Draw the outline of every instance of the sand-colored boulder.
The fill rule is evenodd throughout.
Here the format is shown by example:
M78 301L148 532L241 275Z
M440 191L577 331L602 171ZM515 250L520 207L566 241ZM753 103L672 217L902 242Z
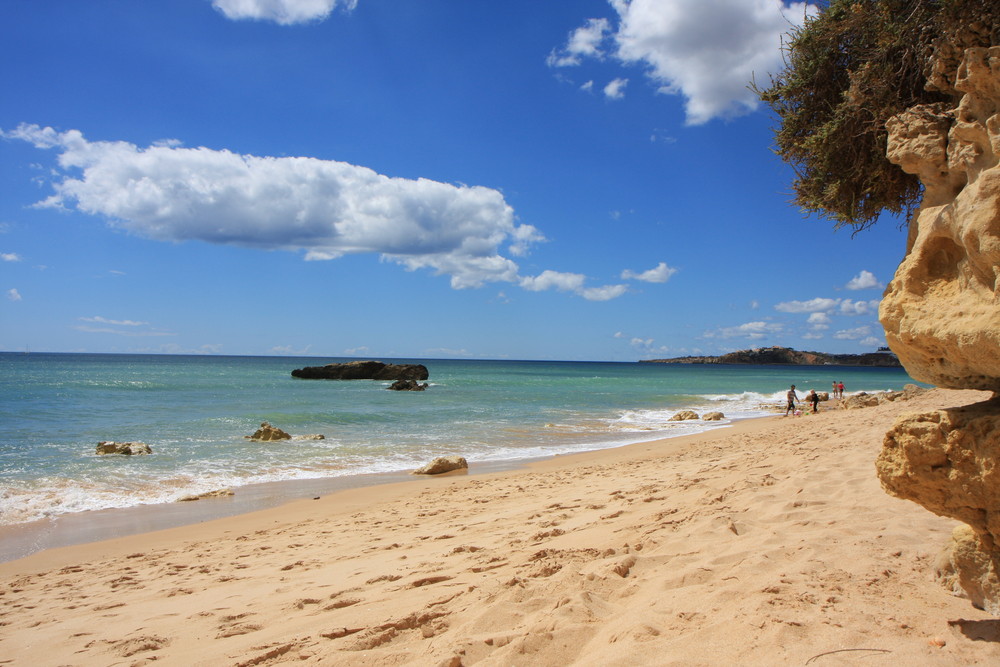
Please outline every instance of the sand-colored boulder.
M668 419L668 421L678 421L695 420L699 419L699 415L695 412L690 410L685 410L677 413Z
M886 435L875 465L884 489L892 495L915 501L937 514L957 519L970 525L991 549L1000 543L1000 400L995 399L973 405L901 417Z
M152 450L146 443L138 442L122 442L102 441L97 444L95 452L98 455L124 455L128 456L139 455L147 455L152 454Z
M957 595L968 597L975 607L982 609L995 616L1000 615L1000 580L997 575L998 567L997 561L989 556L980 539L970 526L963 524L954 529L951 542L942 552L935 567L935 578L945 587Z
M724 413L716 411L704 413L701 418L704 421L719 421L725 419Z
M266 441L287 440L292 438L291 435L279 428L272 426L267 422L263 422L258 430L252 436L245 436L246 439L253 441Z
M886 435L876 466L883 488L892 495L916 502L935 513L965 522L976 538L963 537L954 539L949 560L956 575L950 581L961 586L976 606L1000 614L1000 587L997 583L997 572L1000 568L1000 432L1000 399L963 407L901 417Z
M449 457L440 457L435 459L426 465L416 470L411 474L432 475L440 474L457 470L468 469L468 464L465 458L460 456L453 456Z
M889 120L888 157L908 172L918 175L925 186L925 198L910 226L907 253L887 289L879 310L889 345L912 377L942 387L1000 391L1000 303L997 290L1000 283L1000 165L1000 47L967 49L956 75L954 88L964 94L956 110L925 106L912 109Z

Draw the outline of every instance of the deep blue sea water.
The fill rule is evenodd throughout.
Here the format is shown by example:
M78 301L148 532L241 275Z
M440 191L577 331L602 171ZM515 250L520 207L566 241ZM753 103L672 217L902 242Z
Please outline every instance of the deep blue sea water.
M761 404L781 403L788 386L795 383L803 396L810 388L827 392L834 380L843 380L849 392L898 389L913 381L900 369L831 367L665 365L632 363L448 360L384 360L399 363L424 363L430 371L430 388L424 392L391 392L387 382L301 380L290 377L292 369L346 360L322 358L0 353L0 526L84 511L171 502L188 495L270 481L323 478L411 470L440 455L464 455L471 465L521 460L602 448L723 427L735 420L769 414ZM151 457L97 457L96 443L105 440L146 442L154 451ZM323 434L326 440L256 443L245 440L264 420L294 435ZM722 422L668 422L681 409L722 411L728 418Z

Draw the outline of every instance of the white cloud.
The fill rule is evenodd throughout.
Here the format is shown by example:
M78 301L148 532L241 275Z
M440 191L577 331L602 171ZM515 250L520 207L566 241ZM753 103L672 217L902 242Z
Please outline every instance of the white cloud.
M880 300L859 301L855 301L848 299L844 299L839 305L840 312L845 315L865 315L871 313L877 312Z
M303 356L307 355L312 345L307 345L302 348L295 348L290 345L273 346L270 351L275 354L283 356Z
M364 356L369 354L370 348L366 346L358 346L360 347L345 349L343 354L350 357L357 356Z
M21 257L16 253L0 253L0 260L7 262L17 262L21 261Z
M7 291L7 296L8 300L12 301L17 302L22 300L22 297L16 288L12 288Z
M807 322L812 325L814 329L825 329L830 325L831 319L827 313L823 312L813 312L808 318Z
M133 327L144 326L149 326L148 322L135 321L131 320L113 320L98 316L92 317L80 317L79 320L90 323L108 324L118 326L129 326Z
M543 291L554 289L561 291L568 291L577 292L582 288L586 278L581 274L545 270L537 276L521 278L520 286L525 289L531 291Z
M844 340L857 340L871 336L871 328L868 326L863 326L855 328L836 332L833 336L834 338Z
M539 292L537 291L555 290L575 293L590 301L607 301L621 296L627 292L627 285L608 285L600 287L588 288L584 287L586 277L581 274L546 270L537 276L521 278L519 285L525 290Z
M753 340L758 340L766 337L767 335L779 333L783 330L783 324L760 321L753 321L736 326L723 328L712 334L705 336L712 338L716 337L723 338L747 338Z
M326 19L337 4L339 0L212 0L212 5L230 20L256 20L271 21L283 25L289 25ZM342 0L338 3L349 11L356 7L357 0Z
M799 1L786 6L782 0L608 0L618 15L618 27L586 31L603 19L589 19L583 27L572 33L565 47L549 56L549 64L555 66L578 64L583 57L600 57L612 48L602 48L601 43L606 37L613 41L615 56L625 64L644 64L650 77L663 93L683 95L688 124L697 125L716 118L734 117L755 109L759 100L746 86L753 79L766 84L770 75L783 67L781 47L782 36L803 23L805 14L816 14L816 7ZM581 29L590 40L576 39Z
M624 89L628 83L628 79L622 78L616 78L610 82L604 87L603 91L606 97L610 99L620 99L624 98Z
M835 307L840 303L840 299L820 298L815 298L807 301L795 301L783 302L775 305L775 309L781 312L794 313L810 313L830 310Z
M877 347L885 345L885 340L877 338L874 336L869 337L859 341L859 344L863 346Z
M553 50L547 58L548 65L554 67L563 67L579 65L584 57L599 58L603 57L601 45L610 29L609 20L602 18L597 19L591 18L581 27L571 32L568 38L566 46L560 50Z
M862 270L859 274L850 280L844 287L849 290L857 290L877 288L882 288L885 286L878 281L872 273L866 270Z
M664 283L668 281L670 277L676 273L678 269L670 267L665 262L660 262L655 268L639 273L627 269L622 272L621 278L628 280L636 280L654 283Z
M94 327L83 325L73 327L75 330L87 333L98 333L119 335L129 337L154 337L175 336L175 333L160 331L136 331L124 329L116 329L109 327Z
M127 142L87 141L79 131L58 132L33 125L22 125L2 136L28 141L40 148L58 148L61 180L54 182L55 194L35 206L74 208L88 214L106 216L112 225L144 237L167 241L199 240L210 243L267 249L302 250L308 260L334 259L348 253L376 253L411 270L427 268L450 276L453 288L479 287L486 282L518 282L518 265L500 253L505 243L513 255L524 254L531 244L545 239L535 227L516 224L513 211L498 190L479 186L452 185L421 178L415 180L387 177L366 168L341 162L299 157L278 158L236 154L229 151L159 145L142 148Z
M608 285L599 287L582 289L579 293L585 299L591 301L608 301L619 297L625 294L628 290L627 286L619 284L617 285Z

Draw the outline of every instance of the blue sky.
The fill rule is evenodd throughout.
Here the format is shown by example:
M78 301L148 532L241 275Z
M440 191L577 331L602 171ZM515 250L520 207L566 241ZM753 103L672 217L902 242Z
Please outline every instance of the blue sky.
M893 218L855 236L790 205L792 171L771 153L773 119L746 88L751 76L762 82L781 64L780 35L812 8L773 0L392 1L384 0L49 0L11 3L0 33L0 350L443 358L447 357L629 361L777 345L831 352L866 352L884 344L876 306L905 249L905 233Z

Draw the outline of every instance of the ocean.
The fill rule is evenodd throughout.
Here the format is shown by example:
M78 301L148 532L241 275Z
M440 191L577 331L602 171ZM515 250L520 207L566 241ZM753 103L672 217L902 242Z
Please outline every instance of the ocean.
M802 397L810 388L827 392L834 380L844 381L848 393L899 389L912 381L902 369L841 367L672 365L647 363L383 359L395 363L422 363L430 369L429 388L423 392L387 391L390 382L301 380L289 375L293 369L349 359L324 358L0 353L0 528L91 511L175 502L183 497L223 489L241 490L269 482L359 477L412 470L439 456L462 455L472 469L516 465L519 461L605 448L725 427L733 421L773 414L761 405L781 403L790 384L796 384ZM97 456L96 444L104 440L145 442L154 450L151 456ZM323 434L324 440L253 442L246 440L264 420L294 435ZM720 422L669 422L671 416L681 409L722 411L727 418Z

